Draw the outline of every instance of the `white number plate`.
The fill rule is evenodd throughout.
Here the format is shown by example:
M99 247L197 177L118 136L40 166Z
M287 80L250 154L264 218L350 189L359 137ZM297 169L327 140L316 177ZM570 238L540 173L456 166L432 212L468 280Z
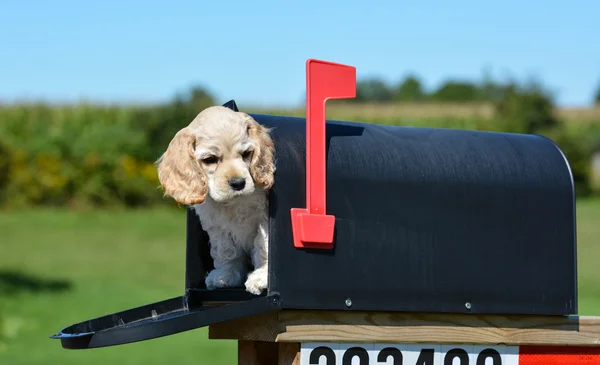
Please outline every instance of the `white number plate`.
M302 343L301 347L300 360L300 365L519 365L519 346L450 345L394 344L386 344L312 343Z

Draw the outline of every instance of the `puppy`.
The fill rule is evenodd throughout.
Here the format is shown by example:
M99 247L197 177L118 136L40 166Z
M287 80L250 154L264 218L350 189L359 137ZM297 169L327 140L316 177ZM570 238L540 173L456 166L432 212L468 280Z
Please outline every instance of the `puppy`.
M214 261L214 269L204 278L208 289L245 286L248 292L258 295L268 286L268 191L274 183L274 144L269 134L269 130L258 123L246 113L236 112L221 106L212 106L200 112L188 126L180 130L171 141L166 151L156 162L160 182L165 191L165 196L170 196L179 203L192 206L209 236L210 242L210 253Z

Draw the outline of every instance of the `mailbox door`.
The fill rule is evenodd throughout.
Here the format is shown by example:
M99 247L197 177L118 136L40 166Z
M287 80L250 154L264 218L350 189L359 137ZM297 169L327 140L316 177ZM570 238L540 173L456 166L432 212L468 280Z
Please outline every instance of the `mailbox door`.
M225 302L230 298L239 298L241 293L236 289L211 292L196 292L194 296L187 295L112 314L75 324L65 328L51 338L61 340L62 347L68 349L82 349L112 346L152 339L195 329L222 322L229 321L242 317L250 316L280 309L281 303L278 296L274 295L256 297L246 300L240 300L223 305L215 304Z

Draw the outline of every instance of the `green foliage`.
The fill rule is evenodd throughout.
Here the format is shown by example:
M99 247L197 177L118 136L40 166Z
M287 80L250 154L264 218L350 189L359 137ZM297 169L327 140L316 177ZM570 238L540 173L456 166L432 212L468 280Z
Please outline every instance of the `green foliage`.
M52 107L45 105L7 106L0 108L0 204L11 206L50 205L101 206L113 205L142 206L173 203L162 197L154 163L167 146L175 132L189 123L201 109L213 104L212 99L200 89L193 89L189 95L179 96L171 103L152 107L109 107L85 105L62 107Z
M159 187L155 162L165 150L175 133L190 122L200 110L215 103L210 95L199 86L184 94L177 95L171 102L153 106L98 106L82 104L75 106L52 106L41 104L6 106L0 108L0 206L11 207L43 205L48 206L149 206L175 203L170 199L165 199ZM422 116L404 117L395 114L355 117L348 115L345 119L381 124L545 134L553 139L563 150L571 163L578 193L585 195L592 191L589 184L591 156L593 148L600 149L600 123L571 128L555 116L552 98L538 85L521 86L513 83L500 88L496 85L486 86L485 92L496 99L495 114L492 118L465 116L426 118ZM382 82L370 82L369 92L360 95L377 95L378 100L398 99L415 100L423 95L419 80L409 77L400 87L392 91Z
M9 169L10 165L9 154L9 149L5 144L0 141L0 205L4 202L5 198L6 188L8 184L9 178Z
M421 81L417 77L413 75L409 75L403 82L399 84L397 88L394 91L394 98L396 101L411 102L421 101L425 99L426 95L423 89Z
M457 102L492 101L496 97L501 86L495 82L487 80L480 84L468 81L450 79L445 81L436 89L429 92L424 90L421 80L416 76L412 74L406 76L403 80L396 85L390 85L378 78L366 78L357 82L356 98L348 101L357 103L372 102L378 102L378 103L391 101L404 102L426 101L437 102Z
M387 102L392 100L394 95L393 92L387 84L383 81L379 79L369 79L357 82L356 93L356 97L351 101L358 102L363 102L367 101L372 102Z
M514 84L510 84L504 87L502 96L495 106L498 117L504 121L508 131L519 133L524 133L531 134L543 130L554 128L560 126L560 121L554 116L554 104L551 96L540 86L535 84L522 86Z
M569 163L575 186L575 191L577 196L587 196L591 194L591 152L589 146L581 142L580 135L575 131L564 126L551 129L541 134L553 140L562 151L567 159Z
M441 85L441 87L431 94L431 99L436 101L457 102L469 102L479 100L480 90L474 83L461 81L450 80Z

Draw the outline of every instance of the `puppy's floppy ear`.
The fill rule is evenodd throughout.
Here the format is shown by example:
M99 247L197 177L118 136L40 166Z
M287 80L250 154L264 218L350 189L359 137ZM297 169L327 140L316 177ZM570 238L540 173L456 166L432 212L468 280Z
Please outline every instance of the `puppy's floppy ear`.
M165 191L165 195L169 195L181 204L190 205L199 204L203 202L206 196L208 188L206 176L202 168L199 164L194 155L195 136L187 127L180 130L171 141L165 153L156 162L159 180Z
M248 121L248 131L250 136L254 141L254 151L251 162L250 171L255 182L256 183L262 185L265 189L269 189L273 185L274 181L275 164L273 160L274 156L274 144L269 134L269 130L254 120L253 118L246 114L245 116Z

